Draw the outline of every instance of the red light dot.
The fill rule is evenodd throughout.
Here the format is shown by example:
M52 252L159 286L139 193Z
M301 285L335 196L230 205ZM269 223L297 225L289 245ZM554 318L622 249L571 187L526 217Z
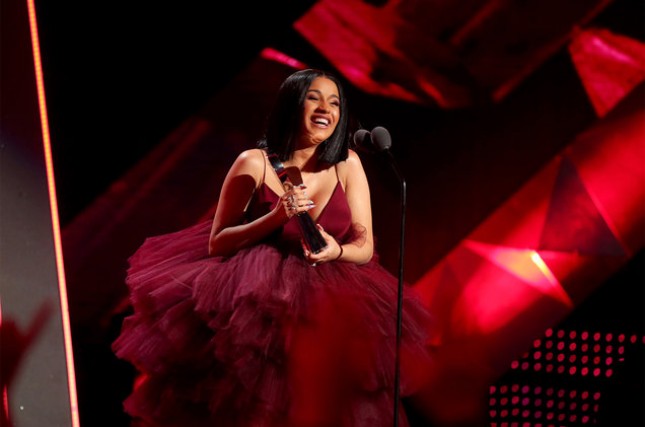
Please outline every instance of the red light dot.
M618 349L618 353L622 355L623 353L624 355L625 348L624 350L624 346L619 346Z
M519 413L519 408L513 408L511 412L512 417L513 416L517 416Z
M540 351L536 351L533 355L533 357L535 360L539 360L541 358L542 354Z
M613 374L613 370L610 368L606 370L605 375L608 378L612 376Z
M626 337L625 338L625 334L621 333L618 337L618 341L621 343L625 341Z
M556 348L559 350L563 350L564 348L564 342L560 341L560 343L559 341Z
M611 333L607 333L605 337L606 341L609 342L613 339L613 334Z
M593 396L594 401L595 400L599 400L601 396L601 393L599 392L595 392Z
M554 413L550 412L546 415L547 420L552 420L554 417Z
M527 362L523 362L521 365L521 369L523 370L527 370L529 367L529 363Z
M572 402L570 405L570 410L574 410L578 407L577 406L576 402Z
M522 411L522 417L524 418L528 418L530 416L530 412L529 410L526 410Z
M550 389L547 389L546 393L548 396L552 396L554 393L554 389L552 388L548 388Z
M549 349L553 347L553 341L548 341L545 346L548 350Z
M502 393L506 393L508 388L506 387L508 386L504 385L500 387L500 392Z
M517 396L513 396L512 400L511 401L513 405L519 404L518 403L519 401L519 397Z
M574 355L570 355L569 358L569 362L573 363L574 362L576 361L577 357L575 354Z
M593 347L593 351L595 352L599 352L601 348L599 344L595 344Z
M610 356L606 358L605 363L608 367L609 366L612 364L613 360L614 359Z
M534 412L534 417L539 419L540 418L542 417L542 412L538 410Z
M517 392L519 389L519 385L517 384L513 384L511 389L513 393L514 392Z
M581 405L581 410L584 412L588 411L589 408L589 404L587 403L585 403Z
M505 405L508 403L508 398L505 397L500 399L500 405L504 406Z
M552 328L548 328L545 333L545 336L548 337L552 336L553 334L553 330Z
M609 345L605 348L605 352L609 354L610 353L612 352L613 348L611 345Z
M505 409L500 412L501 418L506 418L508 415L508 410Z
M590 346L586 343L583 343L581 346L581 350L584 352L588 351L589 347Z
M565 390L561 389L559 391L558 389L557 396L560 398L564 397L565 393Z
M561 362L563 361L565 357L563 353L559 353L557 357L557 361Z
M490 406L494 406L495 405L497 401L496 398L492 397L489 400L489 404Z
M570 416L569 420L572 422L576 422L577 418L577 416L578 415L574 414Z
M589 334L588 331L583 331L581 334L581 338L584 340L588 339Z
M552 364L548 364L546 367L546 371L548 372L552 372L553 370L553 366Z
M526 397L522 399L521 404L523 406L528 406L530 403L530 399L527 397Z
M519 361L516 360L511 363L511 368L513 369L517 369L519 365Z
M590 417L586 415L581 418L582 423L584 424L588 423L590 418L588 418Z
M558 330L557 335L558 338L560 338L564 337L565 333L564 330Z
M546 407L550 409L551 407L552 409L554 405L554 401L552 400L548 400L546 406Z
M530 391L530 387L527 385L526 385L521 388L521 392L524 394L526 394Z
M576 331L570 331L569 333L569 337L572 339L574 339L576 337L577 333Z
M577 394L577 391L575 390L571 390L569 394L570 399L571 398L575 398Z
M491 409L490 411L489 409L489 414L491 418L494 418L496 416L497 412L495 409Z
M561 421L563 421L565 418L565 414L559 414L558 416L558 420Z
M541 394L542 390L542 387L538 386L537 385L534 389L534 393L537 395Z
M597 341L601 338L601 334L597 332L595 334L594 332L593 338L596 342Z
M542 399L538 398L537 397L534 401L534 405L537 406L541 406L542 404Z
M581 372L580 372L582 376L587 376L589 372L589 369L587 367L583 367L582 369L581 367Z
M540 346L541 342L541 340L539 339L535 339L533 343L534 348L538 348Z
M538 362L534 366L534 371L540 371L542 367L542 364Z
M577 344L574 342L569 344L569 350L573 351L577 348Z
M560 366L557 368L557 372L560 373L564 373L565 368L563 367L565 366Z
M577 371L577 369L574 365L574 367L570 367L569 369L569 373L570 375L574 375Z
M596 368L593 370L593 374L596 378L597 377L599 376L601 371L600 372L600 368Z
M587 399L589 396L589 392L587 391L583 391L581 394L581 398L583 399Z
M598 364L599 364L601 360L599 356L595 356L593 359L593 363L597 365Z
M581 357L581 363L586 364L588 363L589 357L586 355L585 355Z

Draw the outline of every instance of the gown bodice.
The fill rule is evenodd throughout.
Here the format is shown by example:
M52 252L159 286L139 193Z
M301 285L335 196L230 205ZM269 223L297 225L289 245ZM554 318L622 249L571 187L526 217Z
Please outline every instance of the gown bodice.
M315 220L315 222L321 225L323 229L341 243L347 242L351 234L351 211L343 188L339 180L331 195ZM271 211L280 200L280 196L273 191L267 184L263 182L255 193L247 211L247 220L251 221L260 217ZM294 220L290 220L287 224L279 229L269 237L269 240L291 244L299 244L300 238L300 231L298 227L298 222Z

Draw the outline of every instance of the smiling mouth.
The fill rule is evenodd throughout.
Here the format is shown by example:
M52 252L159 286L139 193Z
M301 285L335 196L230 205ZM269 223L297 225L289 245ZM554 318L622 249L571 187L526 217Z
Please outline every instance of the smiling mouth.
M312 120L313 123L317 125L326 127L329 126L330 122L328 119L320 118L316 118Z

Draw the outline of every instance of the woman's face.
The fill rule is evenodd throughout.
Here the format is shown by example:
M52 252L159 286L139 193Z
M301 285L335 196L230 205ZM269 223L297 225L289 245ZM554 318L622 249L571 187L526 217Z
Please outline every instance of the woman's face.
M338 89L335 83L330 79L323 77L316 77L312 82L306 94L304 103L303 120L301 131L300 144L305 147L311 145L317 145L329 138L332 134L337 126L340 115L340 101Z

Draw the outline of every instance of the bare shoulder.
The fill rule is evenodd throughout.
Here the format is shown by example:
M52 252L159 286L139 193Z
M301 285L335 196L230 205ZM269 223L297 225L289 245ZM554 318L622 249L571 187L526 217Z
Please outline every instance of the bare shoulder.
M264 167L265 158L263 150L256 148L248 149L241 152L236 159L232 168L240 172L250 173L250 174L254 175L253 171L262 171Z
M343 166L346 170L347 173L351 174L355 173L359 171L363 171L363 168L361 160L359 156L355 151L350 149L348 155L347 159L343 162Z
M347 159L337 164L338 171L340 176L343 183L347 186L348 182L360 178L364 177L365 173L361 160L358 154L354 151L350 149L348 155Z
M242 151L238 156L235 162L243 165L252 167L263 166L265 160L264 151L258 148L253 148Z

